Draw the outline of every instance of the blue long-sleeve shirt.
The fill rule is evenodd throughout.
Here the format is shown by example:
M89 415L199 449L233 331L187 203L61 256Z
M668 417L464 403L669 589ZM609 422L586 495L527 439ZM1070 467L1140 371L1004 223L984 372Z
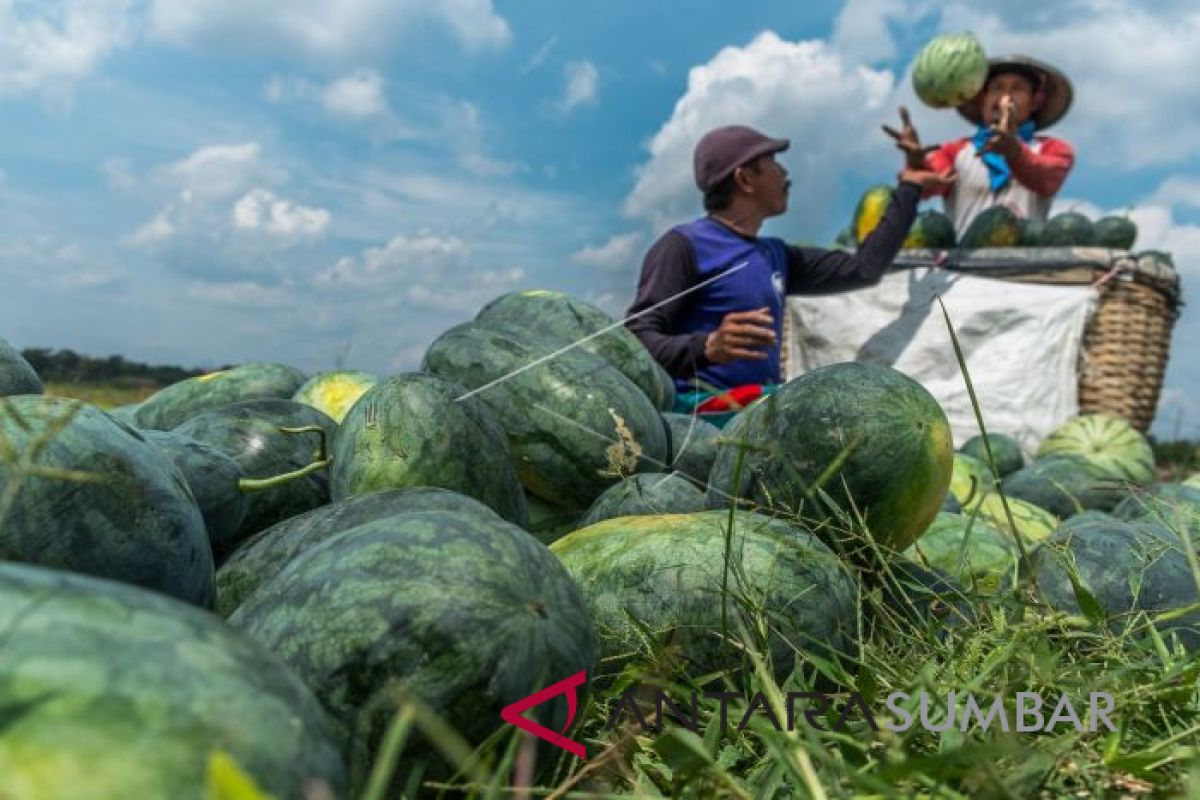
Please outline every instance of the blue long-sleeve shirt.
M680 391L696 388L697 380L719 389L748 384L768 384L781 382L780 353L785 296L791 294L821 294L852 290L876 284L895 257L914 220L921 190L916 184L904 182L896 189L880 223L855 252L791 246L776 237L746 237L707 216L668 230L649 250L643 263L636 298L625 316L632 317L626 325L674 378ZM767 359L742 359L722 364L711 363L705 355L705 341L727 313L764 308L770 309L776 333L776 343L766 348Z

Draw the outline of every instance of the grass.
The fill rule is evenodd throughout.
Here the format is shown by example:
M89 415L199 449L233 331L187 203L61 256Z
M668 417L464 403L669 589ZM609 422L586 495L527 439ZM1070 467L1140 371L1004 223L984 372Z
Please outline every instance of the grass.
M109 382L49 382L44 386L45 394L81 400L107 410L117 406L140 402L160 388L156 385L142 382L117 380Z

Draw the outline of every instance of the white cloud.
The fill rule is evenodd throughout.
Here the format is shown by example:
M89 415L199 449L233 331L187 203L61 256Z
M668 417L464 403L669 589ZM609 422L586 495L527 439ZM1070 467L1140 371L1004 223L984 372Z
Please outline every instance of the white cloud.
M128 237L129 242L136 245L151 245L169 240L175 233L175 225L170 221L175 209L173 204L167 206Z
M268 234L282 237L319 235L327 229L331 218L330 212L324 209L299 206L264 189L256 188L247 193L234 204L232 215L234 225L238 228L249 231L262 231Z
M640 265L641 255L638 249L644 240L643 233L635 232L615 235L602 245L587 245L572 255L572 261L591 266L607 271L626 271L630 268L636 269Z
M187 284L185 291L187 297L219 305L256 308L279 308L291 306L295 303L293 296L286 288L279 286L270 286L251 281L212 282L204 281L192 281Z
M383 89L383 79L378 72L368 69L360 69L327 84L322 93L322 102L325 109L331 115L353 119L363 119L380 116L387 113L388 108Z
M343 257L331 268L318 277L318 283L329 285L362 285L383 283L403 278L421 278L434 271L460 270L466 263L471 248L463 241L455 236L444 237L422 232L414 236L398 235L383 246L367 248L360 257Z
M569 113L580 106L595 104L598 95L599 83L599 73L594 64L589 61L575 61L566 63L563 73L564 83L563 95L558 104L559 111L563 113Z
M707 63L691 68L686 93L677 101L671 115L649 142L649 160L637 169L636 184L624 202L626 215L649 222L656 231L699 212L702 200L693 179L692 156L695 144L706 131L725 124L747 124L775 136L790 137L794 147L779 158L787 165L799 190L793 192L788 216L821 226L830 220L830 200L846 173L862 172L865 159L882 164L889 148L878 127L885 115L885 104L893 89L893 74L857 65L821 41L789 42L767 31L743 47L725 47Z
M874 64L890 60L896 56L897 47L889 27L893 19L905 15L908 11L904 0L847 0L835 20L830 44L845 56L852 57L866 64Z
M559 38L557 34L554 34L542 44L525 65L519 70L521 75L527 74L535 70L545 62L553 48L557 45Z
M511 29L489 0L440 0L434 4L420 0L342 0L334 11L324 0L293 0L284 4L268 0L153 0L149 12L151 36L167 42L245 50L257 56L265 53L341 61L394 53L420 35L432 24L446 30L466 51L473 52L506 46L511 38Z
M256 183L281 184L287 177L284 171L263 161L261 147L256 141L233 145L210 145L199 148L184 158L155 171L156 181L203 199L226 197L237 193Z
M36 4L8 1L0 3L0 96L40 92L60 102L65 101L75 83L91 74L105 58L134 40L137 26L132 12L134 0L42 0Z
M125 192L133 189L136 185L136 180L131 171L129 161L123 158L113 157L104 161L100 169L105 176L110 187L115 190Z

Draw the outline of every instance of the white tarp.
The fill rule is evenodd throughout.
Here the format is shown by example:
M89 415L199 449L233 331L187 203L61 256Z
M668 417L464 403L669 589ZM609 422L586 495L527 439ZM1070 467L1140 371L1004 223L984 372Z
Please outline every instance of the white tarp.
M936 296L941 295L960 342L988 430L1016 436L1028 453L1055 427L1078 413L1077 373L1085 327L1097 305L1098 293L1087 285L1054 285L1014 282L940 269L917 268L887 274L876 287L834 295L789 297L790 332L785 375L791 378L818 367L847 360L889 365L922 383L944 408L952 427L956 447L979 432L968 394Z

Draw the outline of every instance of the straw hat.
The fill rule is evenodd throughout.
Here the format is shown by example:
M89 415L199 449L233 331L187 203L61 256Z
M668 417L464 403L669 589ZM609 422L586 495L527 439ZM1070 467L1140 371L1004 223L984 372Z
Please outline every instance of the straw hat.
M1011 55L989 59L988 82L994 75L1007 71L1012 71L1041 76L1044 102L1033 118L1039 130L1047 128L1059 121L1067 112L1071 105L1073 97L1073 88L1065 74L1054 66L1025 55ZM982 90L977 96L958 107L958 112L976 126L985 124L981 107L983 95Z

